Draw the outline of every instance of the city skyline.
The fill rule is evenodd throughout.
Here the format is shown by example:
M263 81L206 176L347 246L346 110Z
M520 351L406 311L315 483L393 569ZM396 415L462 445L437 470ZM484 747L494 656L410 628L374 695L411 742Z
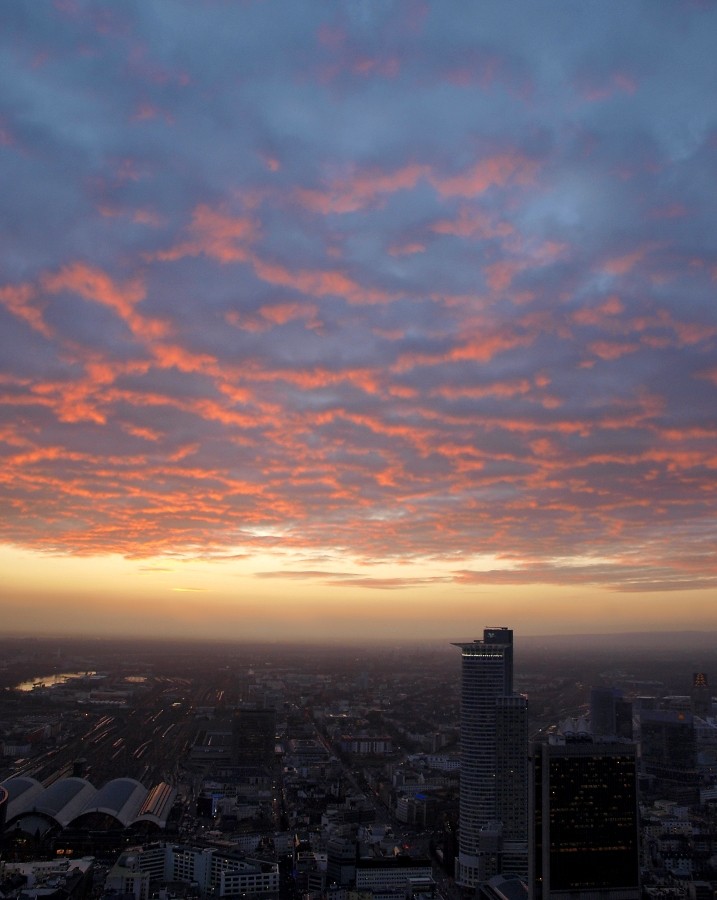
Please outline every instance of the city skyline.
M715 629L717 376L716 113L713 101L717 7L690 0L673 4L388 2L100 3L93 0L20 1L1 8L0 159L5 240L0 255L0 612L5 632L286 640L456 639L484 621L510 621L518 635Z

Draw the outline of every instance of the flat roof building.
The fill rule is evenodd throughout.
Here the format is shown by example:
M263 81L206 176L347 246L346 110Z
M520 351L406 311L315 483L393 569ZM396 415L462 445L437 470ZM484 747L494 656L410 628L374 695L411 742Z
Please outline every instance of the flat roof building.
M636 745L631 743L593 743L589 737L533 745L531 791L531 846L530 897L534 900L640 900Z

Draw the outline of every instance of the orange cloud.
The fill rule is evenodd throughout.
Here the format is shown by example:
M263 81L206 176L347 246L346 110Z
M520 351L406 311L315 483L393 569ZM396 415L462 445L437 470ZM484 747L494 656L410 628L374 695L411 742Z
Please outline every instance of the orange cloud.
M133 222L154 227L158 227L164 224L164 220L158 213L146 208L141 208L133 210L127 210L104 203L98 206L98 211L103 217L110 218L115 218L123 216L129 216Z
M483 238L506 237L514 232L514 227L507 221L498 219L491 214L462 205L457 219L450 219L440 220L431 225L431 230L440 234L449 234L462 237L478 237Z
M425 252L426 248L426 245L418 241L395 244L389 247L388 251L391 256L399 256L412 255Z
M88 360L75 360L83 365L84 375L73 381L39 381L30 386L30 395L23 398L24 403L30 402L30 397L37 398L43 405L52 410L59 421L72 422L90 421L99 424L107 424L109 411L117 398L113 385L120 374L142 375L150 369L150 362L145 360L137 360L126 362L110 362L92 357Z
M58 420L71 423L87 421L103 425L107 420L107 415L103 408L104 400L99 397L92 383L88 381L79 381L72 383L65 382L59 383L42 383L32 386L33 393L43 396L48 397Z
M73 292L86 299L98 302L114 310L124 319L131 318L136 304L143 300L146 294L144 285L140 279L132 279L123 285L116 282L100 269L79 262L66 265L56 274L46 274L41 277L41 283L44 289L51 293L66 291Z
M272 172L276 172L280 170L281 166L280 162L277 158L270 156L266 155L262 155L262 160L267 169Z
M162 435L160 431L151 428L138 426L127 423L121 423L122 429L131 435L147 441L156 442L161 439Z
M387 173L377 170L354 173L343 179L334 179L323 190L309 189L299 189L294 194L300 204L311 211L325 215L332 213L350 213L364 208L384 196L414 188L420 179L429 173L428 167L416 164L410 164L400 169Z
M445 385L433 388L430 392L432 396L440 396L452 399L456 399L461 397L478 398L495 396L504 398L519 396L529 393L533 387L529 379L521 379L517 381L497 382L487 385L479 386L471 384L463 385Z
M0 301L9 312L25 322L48 339L52 338L52 331L46 323L40 310L31 304L38 294L33 285L25 283L17 285L6 285L0 288Z
M515 150L480 160L464 173L451 176L442 176L434 173L427 164L412 163L391 172L384 172L376 169L349 173L346 177L333 179L322 189L298 189L294 194L299 204L312 211L324 215L334 213L345 214L363 209L390 195L401 191L413 189L422 178L428 180L441 195L446 197L457 196L472 197L483 193L493 186L505 186L509 184L526 185L534 182L538 164Z
M581 325L599 325L605 322L606 319L620 315L624 312L624 305L617 295L611 295L602 302L592 307L586 307L575 312L572 317L575 323Z
M143 208L134 211L132 215L133 222L154 227L160 227L164 222L163 218L157 213L152 210Z
M474 327L477 332L475 336L468 338L446 350L439 352L407 352L401 354L391 368L395 372L403 372L416 367L437 365L442 363L469 360L487 362L500 353L513 348L530 345L535 339L535 334L512 328L500 330L486 327L485 331L481 331L481 323L477 323Z
M514 150L478 161L466 172L453 176L441 177L433 175L430 180L440 194L447 197L456 196L472 197L483 193L493 186L503 187L509 184L526 185L533 183L538 169L538 163Z
M652 246L646 245L639 247L634 251L606 260L602 265L602 269L609 274L615 276L621 276L626 274L632 270L637 264L643 260L646 255L652 249Z
M143 280L137 276L122 283L116 281L100 269L80 262L75 262L65 266L55 273L44 273L40 278L40 283L43 289L50 293L72 292L87 300L99 303L114 311L126 324L133 334L143 340L150 341L166 335L168 328L167 323L156 319L150 319L137 312L135 308L146 297L146 289Z
M716 327L705 323L678 321L668 310L660 308L654 311L653 315L646 315L632 318L623 322L622 326L625 330L639 332L641 341L648 346L663 347L675 343L679 346L691 346L712 339L717 333Z
M178 345L157 344L152 347L152 351L159 364L163 368L174 368L184 372L206 372L213 369L216 363L216 358L206 354L193 353Z
M342 296L350 303L384 303L395 297L384 291L362 287L359 283L340 272L335 270L290 270L280 264L270 263L254 258L252 263L257 276L268 283L293 288L309 296L328 296L335 295Z
M167 250L151 254L147 258L165 261L172 261L187 256L197 256L203 254L224 263L245 262L250 258L249 246L258 238L258 225L251 216L233 216L214 210L206 204L199 204L193 211L191 223L188 228L190 238Z
M262 306L259 311L260 315L269 322L276 325L282 325L289 321L303 318L307 319L316 320L318 313L318 308L315 304L295 303L284 303L282 304L274 304L270 306Z
M522 271L525 266L524 261L510 260L503 260L489 265L484 268L486 280L491 290L498 292L506 290L510 285L515 275Z

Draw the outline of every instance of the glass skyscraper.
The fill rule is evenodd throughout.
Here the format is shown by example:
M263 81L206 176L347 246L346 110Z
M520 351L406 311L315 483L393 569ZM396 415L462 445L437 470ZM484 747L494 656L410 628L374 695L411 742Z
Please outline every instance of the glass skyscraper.
M456 864L456 879L459 884L469 887L480 885L499 872L527 875L527 699L513 693L513 631L504 627L484 629L483 639L457 645L462 651L460 807L459 812L459 852Z
M533 748L533 773L530 895L533 900L636 900L640 897L636 746L631 743L593 743L589 737L583 740L565 738L563 742L536 743Z

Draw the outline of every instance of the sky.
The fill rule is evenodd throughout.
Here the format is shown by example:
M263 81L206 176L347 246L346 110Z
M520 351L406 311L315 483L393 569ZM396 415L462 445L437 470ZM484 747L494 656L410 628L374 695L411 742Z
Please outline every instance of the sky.
M472 639L487 625L508 625L525 634L717 629L717 103L717 3L606 0L203 0L17 0L0 5L0 630L9 633L220 637L233 640Z

